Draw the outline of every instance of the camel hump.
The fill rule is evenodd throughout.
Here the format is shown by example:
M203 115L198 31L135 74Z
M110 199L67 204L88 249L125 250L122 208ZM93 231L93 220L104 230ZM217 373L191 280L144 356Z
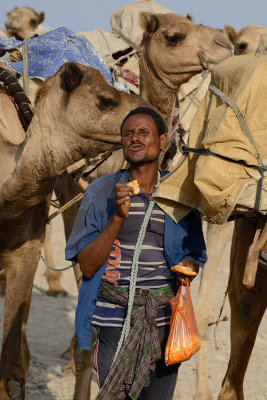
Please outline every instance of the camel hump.
M17 79L13 73L6 69L0 66L0 75L1 109L1 127L2 137L5 137L5 140L13 144L20 144L25 138L25 134L32 119L33 114L30 101L24 92ZM13 118L10 117L12 114Z

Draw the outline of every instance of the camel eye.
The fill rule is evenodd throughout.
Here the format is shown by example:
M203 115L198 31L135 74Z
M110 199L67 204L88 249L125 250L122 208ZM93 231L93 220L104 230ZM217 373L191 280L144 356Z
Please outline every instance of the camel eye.
M166 34L165 37L167 44L167 46L174 47L183 40L185 39L186 35L181 33L177 33L171 36L170 36Z
M105 109L107 110L111 110L119 104L114 100L115 99L109 98L98 96L99 104L99 108L103 110Z
M32 19L30 20L30 24L32 27L36 27L37 25L37 20L36 19Z
M248 44L244 42L240 42L242 43L238 43L237 46L238 49L243 51L246 50Z

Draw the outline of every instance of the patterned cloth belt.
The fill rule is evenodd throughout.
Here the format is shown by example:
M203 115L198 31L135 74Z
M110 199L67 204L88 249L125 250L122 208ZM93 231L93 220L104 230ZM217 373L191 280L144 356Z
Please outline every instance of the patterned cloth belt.
M131 328L129 334L124 342L117 358L113 363L105 380L95 400L110 400L130 398L136 400L144 387L149 385L150 377L150 373L154 370L156 361L160 360L161 356L161 349L158 336L158 329L155 320L157 313L158 307L168 304L169 299L175 295L177 291L177 284L168 286L168 291L164 287L160 290L156 290L158 295L152 295L153 291L145 290L136 294L133 307L131 319ZM100 290L99 297L121 306L127 307L128 301L128 292L119 287L106 282L102 282Z

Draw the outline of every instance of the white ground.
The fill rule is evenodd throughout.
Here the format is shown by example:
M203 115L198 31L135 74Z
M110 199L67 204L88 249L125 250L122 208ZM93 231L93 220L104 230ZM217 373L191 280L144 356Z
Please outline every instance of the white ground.
M72 270L64 272L62 278L62 284L69 294L66 298L56 298L46 297L45 292L47 285L44 275L45 265L40 261L34 283L33 295L27 333L28 340L31 353L31 364L27 384L26 400L69 400L73 399L74 378L71 372L63 374L60 369L69 361L61 359L60 354L68 347L74 332L74 316L77 299L77 291ZM254 349L246 375L244 388L246 400L262 400L267 399L267 319L265 315L260 327ZM216 351L214 348L212 331L211 335L208 365L210 386L215 400L220 390L220 386L227 367L229 352L229 321L220 324L217 330L217 338L220 349ZM179 374L176 392L179 400L189 400L193 399L196 377L195 361L194 357L181 366ZM221 304L226 286L229 268L229 245L220 266L217 280L213 289L215 313L217 317ZM54 256L57 267L68 265L64 260L64 247L65 243L61 217L57 217L52 226L52 239ZM0 298L0 323L2 331L4 299ZM192 286L193 298L196 299L198 287L198 280ZM92 400L94 400L97 392L97 386L94 379L92 390ZM228 301L223 314L229 316L229 306Z

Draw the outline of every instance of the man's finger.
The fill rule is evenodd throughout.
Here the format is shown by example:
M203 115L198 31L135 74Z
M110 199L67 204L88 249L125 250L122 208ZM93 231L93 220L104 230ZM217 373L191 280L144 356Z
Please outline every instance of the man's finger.
M122 198L117 200L116 203L119 207L120 206L127 202L128 200L129 202L130 197L128 196L126 196Z
M127 196L130 198L131 194L130 192L124 191L122 192L118 192L116 195L116 199L120 199Z

